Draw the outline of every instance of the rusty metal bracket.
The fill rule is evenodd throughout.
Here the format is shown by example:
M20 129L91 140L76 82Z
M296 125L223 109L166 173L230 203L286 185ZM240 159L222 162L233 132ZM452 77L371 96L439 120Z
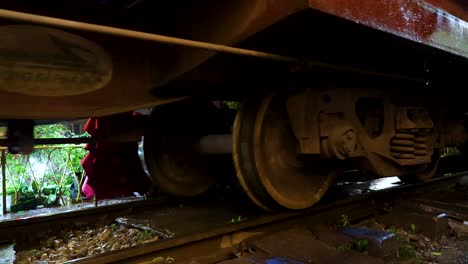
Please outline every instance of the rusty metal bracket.
M320 125L320 129L322 156L323 156L329 159L337 159L344 160L348 158L356 156L356 154L358 149L357 134L355 129L350 122L342 118L341 113L327 114L322 113L319 115Z
M324 112L325 105L327 105L327 110L332 110L336 108L329 105L331 98L327 95L320 91L310 89L306 89L301 92L296 94L290 95L287 101L287 107L289 118L293 132L298 142L298 153L303 154L321 154L324 158L331 159L338 159L343 160L352 157L363 155L358 153L358 136L355 128L351 122L345 118L341 112L329 113Z

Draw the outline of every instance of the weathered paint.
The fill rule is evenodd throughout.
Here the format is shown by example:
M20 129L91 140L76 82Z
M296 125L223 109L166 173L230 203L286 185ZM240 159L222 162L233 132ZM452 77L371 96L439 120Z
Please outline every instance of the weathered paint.
M185 98L181 96L177 98L158 98L151 94L150 90L164 84L197 67L216 53L190 48L168 45L163 45L119 37L78 32L81 38L89 42L98 45L109 54L112 64L112 75L108 82L103 77L103 82L98 85L77 89L70 87L66 89L55 89L51 86L44 86L47 93L35 93L37 89L16 83L12 86L1 84L0 93L2 100L0 107L0 118L20 118L49 119L78 118L102 116L165 104ZM307 2L302 0L241 0L221 2L214 0L203 0L193 5L191 9L182 10L178 7L173 10L166 10L165 32L169 35L189 39L228 45L233 45L247 38L294 13L308 8ZM50 12L39 14L54 17L67 17L63 14ZM64 31L76 35L78 31L68 31L65 27ZM30 46L27 41L23 41L25 48ZM17 92L23 88L22 94ZM6 90L13 87L14 91ZM17 11L23 11L20 6ZM146 24L151 27L150 21ZM37 85L33 82L30 86ZM9 21L4 25L10 25Z
M383 31L444 50L448 52L468 58L468 5L461 2L463 1L443 0L383 0L379 1L373 0L309 0L309 4L312 8L368 26Z
M205 0L198 2L186 11L178 9L165 11L169 19L163 24L168 26L162 31L172 36L226 45L235 45L291 15L312 8L412 40L436 47L468 58L468 14L465 2L450 0L301 0L242 0L221 2L213 0ZM32 118L37 119L60 118L79 118L105 115L165 104L184 98L156 98L151 92L178 78L198 67L217 53L190 48L157 44L83 32L80 37L99 46L108 53L112 63L112 71L111 78L95 86L63 89L57 89L47 86L46 93L36 93L35 89L24 85L16 84L12 86L4 85L0 94L3 100L0 108L1 118ZM210 74L203 80L208 80L218 75ZM326 26L313 24L308 27ZM265 47L253 47L263 51ZM9 90L13 86L17 88L13 91ZM18 94L20 88L25 90ZM148 27L153 23L147 22Z
M8 25L0 27L0 91L36 96L65 96L83 94L98 90L107 85L112 77L112 62L106 51L97 45L79 36L55 29L30 25ZM17 45L23 43L27 45Z

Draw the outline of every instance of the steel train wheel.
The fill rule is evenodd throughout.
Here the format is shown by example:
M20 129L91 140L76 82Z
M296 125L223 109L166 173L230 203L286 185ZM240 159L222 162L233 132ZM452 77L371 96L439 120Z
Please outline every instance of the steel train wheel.
M336 178L337 171L333 170L329 162L318 158L300 157L296 154L296 140L291 129L287 113L285 96L269 96L261 100L254 100L246 102L240 107L234 123L233 134L233 157L239 181L244 190L255 204L263 208L273 210L278 208L297 209L304 209L311 206L320 200Z
M156 107L152 112L150 125L146 130L144 140L144 153L147 169L153 181L161 191L174 196L187 197L194 196L205 192L215 183L218 175L222 175L222 168L217 166L216 157L197 153L194 144L200 137L210 133L220 133L222 124L217 121L221 120L216 116L217 109L208 101L185 101Z

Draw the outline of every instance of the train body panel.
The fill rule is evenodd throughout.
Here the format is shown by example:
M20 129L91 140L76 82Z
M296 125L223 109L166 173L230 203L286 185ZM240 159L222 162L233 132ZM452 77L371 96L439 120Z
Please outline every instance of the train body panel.
M401 0L384 0L380 1L364 0L365 1L353 0L349 1L345 0L319 0L321 1L310 0L309 5L313 8L383 31L409 39L416 42L419 42L468 58L468 3L464 1L451 0L447 1L439 0L413 0L409 1Z
M62 93L47 83L34 82L44 90L43 95L37 92L30 94L20 93L15 93L15 85L22 85L15 78L21 78L21 73L15 68L3 68L3 86L9 86L8 92L1 91L5 102L0 107L2 118L32 118L36 119L57 118L73 118L104 115L164 104L178 99L160 99L153 96L148 90L162 85L176 78L183 73L194 68L217 53L195 48L171 45L93 33L71 29L66 26L57 28L56 34L75 34L99 46L109 54L112 62L110 66L112 73L110 82L96 90L79 92L75 95L68 95L65 88ZM303 1L245 1L223 2L222 7L217 1L205 1L196 5L191 9L182 10L178 7L167 7L163 5L162 9L167 8L166 21L149 28L149 31L164 32L170 36L227 45L232 45L264 29L289 15L307 7ZM5 19L3 27L7 30L24 22ZM41 15L64 16L57 10L39 10ZM3 53L16 52L14 48L3 44L0 49ZM36 56L52 56L43 50L38 50ZM56 50L55 56L63 56L64 51ZM24 42L25 36L19 36L16 42ZM151 23L152 17L148 15L145 20ZM14 11L20 11L26 7L20 6ZM36 42L29 35L29 41ZM30 31L34 32L35 28L31 26ZM34 56L29 57L34 61Z
M2 86L8 86L0 92L4 101L0 107L2 118L30 118L34 119L75 118L105 115L172 102L193 95L204 83L209 86L212 80L222 79L231 69L227 65L226 69L216 66L216 73L197 70L209 59L221 55L217 52L168 44L164 44L83 31L71 28L65 24L57 29L79 36L99 46L110 55L112 76L107 84L91 91L84 89L76 94L67 94L66 89L62 92L46 82L61 82L56 78L50 81L38 81L32 77L28 83L17 80L30 75L41 75L37 71L26 73L16 68L2 67ZM215 1L204 1L187 6L183 11L180 6L163 3L149 5L160 18L153 18L147 9L139 24L129 19L118 20L113 24L122 24L129 23L129 28L138 30L143 23L145 31L194 40L226 45L239 45L283 21L312 9L331 14L338 20L343 18L352 21L357 28L363 25L380 31L389 32L418 43L423 43L447 51L451 54L467 57L468 24L462 19L466 18L466 5L460 2L426 1L312 1L283 1L277 0L259 1L224 1L222 6ZM279 32L273 41L264 40L259 44L247 46L257 50L282 52L286 56L298 46L302 48L301 53L292 53L305 59L309 58L307 47L300 43L285 43L281 41L282 36ZM321 34L313 28L322 28L325 32L329 25L335 24L334 19L322 20L322 15L316 12L309 12L302 16L308 17L310 24L291 23L287 25L286 31L296 32L301 36L312 33L305 28L312 28L315 34ZM67 18L68 12L72 18L80 18L79 14L68 11L62 14L64 7L52 1L58 8L47 9L47 4L5 5L16 11L26 10L32 13ZM179 80L188 83L189 88L184 88L185 93L169 92L169 96L158 96L173 88L172 84ZM3 17L3 29L26 23ZM32 82L44 92L25 93L21 85L31 86ZM5 44L0 47L2 53L16 51ZM323 50L326 55L316 59L324 60L336 51L330 50ZM193 77L184 78L195 70L197 83L192 84ZM64 56L64 50L58 51L54 56ZM242 64L255 64L253 59ZM24 36L15 41L24 41ZM90 17L82 15L85 21ZM342 39L344 46L348 40ZM344 33L337 30L336 35ZM45 50L36 50L39 54Z

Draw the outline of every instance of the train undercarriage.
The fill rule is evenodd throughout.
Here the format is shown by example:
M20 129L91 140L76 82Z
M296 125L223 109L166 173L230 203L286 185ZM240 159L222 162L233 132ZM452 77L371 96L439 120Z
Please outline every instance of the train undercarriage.
M351 89L343 87L331 87L311 88L306 86L293 92L278 91L250 97L239 104L232 126L226 125L229 119L209 101L183 101L154 109L150 127L145 135L145 152L147 165L156 182L165 192L180 196L190 196L200 194L209 189L223 173L226 166L220 159L226 154L231 154L237 177L241 186L255 204L267 210L286 209L304 209L318 202L339 175L351 164L367 174L377 178L382 177L399 176L402 181L414 183L431 179L435 174L440 159L441 149L450 146L461 146L467 139L462 112L454 113L445 110L451 107L437 99L402 90ZM420 98L418 102L412 98Z
M17 119L32 120L101 116L146 107L154 107L144 133L145 160L152 179L161 190L172 195L190 197L204 193L224 175L226 167L234 167L239 184L253 202L264 210L305 209L317 203L340 174L350 165L373 177L399 176L403 182L425 181L434 177L440 160L441 149L451 146L462 148L468 139L465 114L468 110L462 90L466 87L464 74L468 68L468 26L464 4L434 6L423 1L425 5L411 1L400 8L399 1L382 1L382 6L375 6L375 1L364 1L364 6L357 1L336 1L327 4L313 1L226 1L230 4L217 14L215 1L205 1L194 9L200 24L199 29L185 12L178 16L178 8L170 3L166 13L158 11L155 26L160 32L172 34L179 38L20 13L21 9L12 4L13 11L0 10L0 32L5 39L0 48L0 91L5 103L0 108L8 125ZM238 102L236 109L227 110L219 106L220 101ZM156 23L172 16L179 18L171 23ZM37 45L32 48L16 44L34 41ZM373 7L383 11L373 18ZM59 15L57 10L40 13ZM225 16L229 10L232 20ZM21 25L26 22L40 25Z

